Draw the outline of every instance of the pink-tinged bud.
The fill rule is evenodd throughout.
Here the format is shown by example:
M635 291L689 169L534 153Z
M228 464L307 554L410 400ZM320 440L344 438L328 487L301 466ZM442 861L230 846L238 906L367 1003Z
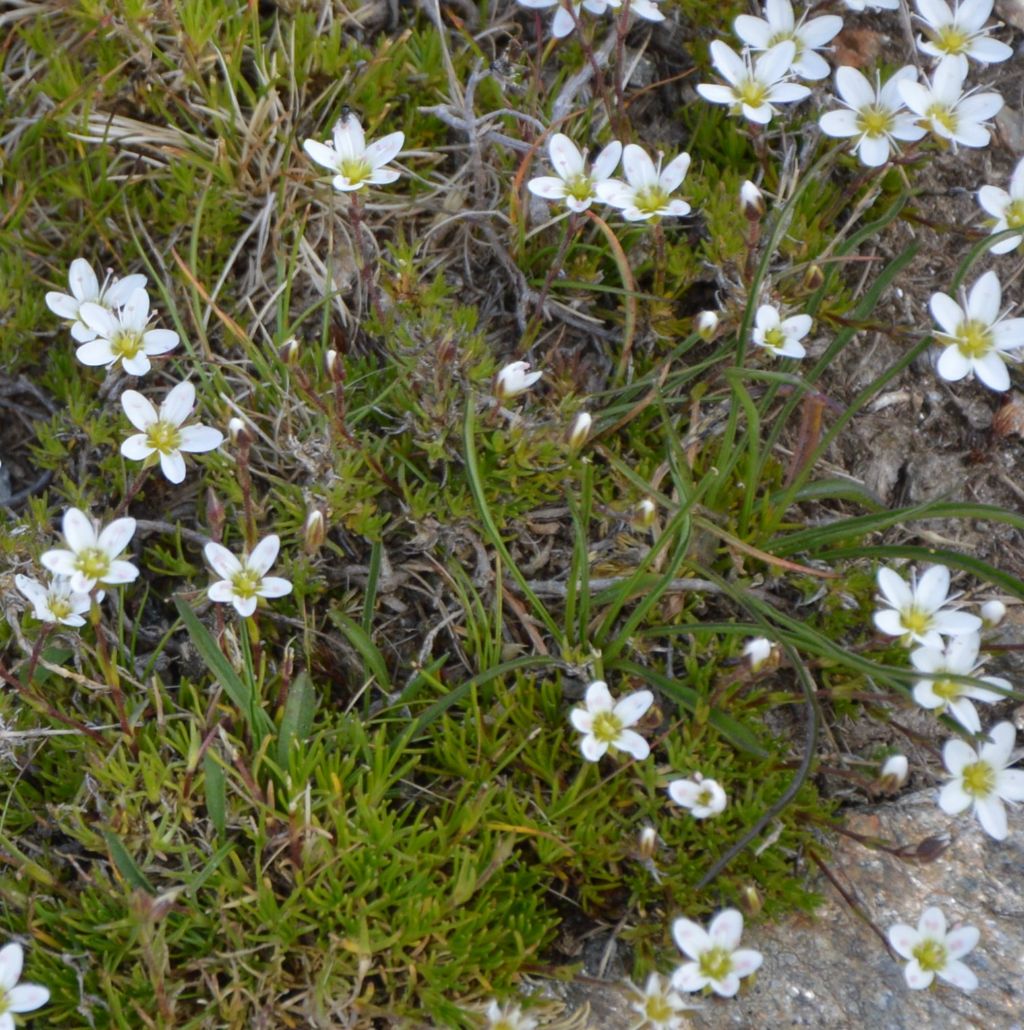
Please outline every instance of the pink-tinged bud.
M572 451L576 451L580 449L588 439L593 420L591 415L584 410L576 416L571 429L569 437L569 446Z
M719 316L715 311L707 310L702 312L697 316L695 326L697 334L706 342L710 342L715 336L718 330L720 320Z
M1007 609L1004 603L998 600L992 600L984 603L981 607L980 612L981 617L986 628L995 628L1002 622L1005 617Z
M497 373L494 389L494 393L499 403L523 393L537 382L542 377L543 371L529 372L530 364L523 361L515 361L506 365Z
M298 340L293 336L283 343L280 347L278 352L280 358L283 363L289 366L295 366L298 362L300 351Z
M814 292L820 288L824 283L825 279L823 271L820 266L816 264L812 264L807 269L803 278L803 287L806 292Z
M324 516L320 509L314 509L309 512L304 524L303 539L305 552L311 556L317 553L324 544L326 537L326 526Z
M744 215L750 221L755 222L760 220L765 213L766 209L764 197L760 189L751 181L747 180L742 185L740 191L740 200Z

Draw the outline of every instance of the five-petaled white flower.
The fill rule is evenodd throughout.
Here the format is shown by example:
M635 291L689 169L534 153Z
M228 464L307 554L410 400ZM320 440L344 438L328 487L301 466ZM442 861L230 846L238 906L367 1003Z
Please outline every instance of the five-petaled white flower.
M812 317L805 314L793 315L783 320L778 309L771 305L766 304L758 307L752 337L754 343L769 350L773 356L799 359L806 356L806 349L800 341L808 334L812 325Z
M622 152L622 144L618 141L613 141L603 148L594 161L589 174L585 169L585 157L568 137L560 132L552 136L549 145L549 157L557 176L543 176L532 178L527 184L528 189L537 196L550 200L563 200L570 211L584 212L597 197L596 186L610 177L618 165Z
M146 275L134 274L120 279L109 277L101 286L93 269L84 258L76 258L71 263L68 277L71 295L49 290L45 296L46 306L59 317L71 321L70 333L79 344L94 339L97 333L81 320L79 311L82 304L88 302L95 303L112 312L125 304L134 290L145 287L147 280Z
M34 617L43 623L60 624L72 627L82 627L85 623L83 616L91 607L91 596L86 592L77 592L72 590L69 577L55 575L47 587L32 578L19 574L14 577L17 590L32 604Z
M636 1025L635 1030L681 1030L687 1023L680 1013L691 1007L686 1004L680 994L673 990L670 981L664 980L657 972L652 972L648 977L643 991L631 984L637 998L631 1002L631 1008L639 1014L641 1021Z
M23 965L23 950L19 943L11 943L0 949L0 1030L15 1030L14 1014L20 1014L36 1010L49 1001L50 993L46 987L31 983L19 984Z
M810 89L802 84L785 81L789 77L796 52L796 44L791 40L784 40L764 52L753 63L748 51L740 55L722 41L714 40L710 46L713 63L728 85L700 83L696 87L699 94L710 102L729 105L732 113L740 113L757 124L768 124L777 112L773 104L798 102L810 95Z
M313 139L303 141L303 148L312 160L335 174L332 183L335 189L345 192L358 190L368 185L386 185L396 181L400 174L398 170L386 167L400 152L404 143L404 133L399 130L367 145L360 120L350 112L334 124L331 142L324 143Z
M974 972L960 959L974 949L980 937L978 929L972 926L959 924L947 932L945 916L938 907L929 907L923 912L916 929L906 924L896 924L889 928L887 937L894 950L903 958L909 960L904 968L905 979L909 987L916 990L930 987L936 975L956 987L969 992L977 987L978 981Z
M983 185L978 192L978 201L981 207L996 220L990 230L992 234L1005 232L1012 229L1020 229L1019 233L1010 235L994 244L991 248L992 254L1003 254L1011 252L1024 243L1024 158L1016 166L1010 179L1008 191L991 185Z
M222 545L211 541L204 546L204 554L211 567L222 579L210 585L207 592L210 600L220 603L231 603L242 618L250 616L256 611L258 598L276 598L290 594L293 585L286 579L266 575L277 557L280 545L279 536L271 534L258 543L250 554L243 553L241 560Z
M826 60L815 51L827 45L843 28L843 19L835 14L807 20L806 10L797 23L790 0L766 0L764 7L766 19L742 14L734 20L734 29L738 37L755 52L765 51L786 39L795 43L796 51L791 67L793 74L807 80L819 80L828 76L830 68Z
M901 643L907 646L915 642L929 648L942 648L942 636L954 636L977 632L981 627L981 619L972 614L945 608L949 595L950 572L945 565L930 566L918 582L913 573L910 586L895 570L886 567L878 568L877 580L883 601L890 606L876 611L873 617L874 624L884 634L901 638Z
M717 994L724 997L733 997L739 990L741 978L751 975L762 965L763 955L754 949L739 949L743 926L743 917L737 909L726 909L713 918L706 932L699 924L684 918L675 919L672 926L672 933L677 945L692 961L684 963L672 975L672 984L676 989L687 992L702 990L709 987Z
M487 1030L536 1030L538 1024L536 1020L522 1014L520 1006L510 1003L506 1006L501 1006L496 1000L492 1000L489 1005L486 1014L488 1021Z
M844 0L845 6L851 10L860 13L866 10L898 10L900 6L900 0Z
M875 87L858 69L841 65L836 71L836 89L846 108L827 112L818 120L821 130L828 136L839 138L856 138L855 149L861 162L868 167L878 167L889 161L890 149L897 149L896 141L917 141L924 137L926 130L906 108L901 98L898 84L904 80L916 81L918 73L916 67L908 65L899 69L882 85L877 75Z
M904 103L925 122L933 135L950 142L972 148L986 147L990 140L990 132L985 123L1003 107L1003 97L995 92L962 91L966 74L959 60L944 58L933 71L930 81L922 82L905 78L899 81L899 90Z
M716 780L704 777L698 772L690 779L681 779L672 781L667 788L669 796L674 802L682 807L689 809L695 819L704 819L721 813L727 805L727 796L724 790Z
M136 287L130 294L122 307L113 312L95 302L83 302L79 309L79 319L96 334L94 338L78 347L76 354L79 361L88 366L112 366L120 360L126 373L137 376L145 375L151 368L150 357L166 353L178 346L179 337L175 331L164 329L148 329L150 299L145 289Z
M931 674L936 678L918 680L913 687L913 699L924 708L946 711L971 733L981 733L980 719L971 699L991 703L1002 701L1011 685L1006 679L992 676L981 677L983 681L1003 689L1004 693L950 679L943 675L978 678L980 637L976 632L953 637L944 649L925 647L910 653L911 662L918 671Z
M992 11L994 0L962 0L953 10L942 0L914 0L919 16L926 28L927 40L918 37L918 48L936 59L951 59L957 61L966 77L968 70L968 57L983 64L1004 62L1014 55L1010 46L989 36L983 28Z
M1024 347L1024 318L1000 318L1001 286L996 273L990 270L979 278L968 293L963 307L945 293L933 293L930 302L930 311L942 329L935 337L945 347L936 364L938 375L949 381L958 381L973 374L987 387L1000 392L1010 389L1010 379L1005 362L1020 356L1012 353Z
M682 184L692 159L688 153L681 153L663 167L661 154L656 165L643 148L631 143L623 148L622 163L627 182L610 178L596 185L597 193L601 201L622 211L624 218L629 221L636 221L685 216L692 209L686 201L670 196Z
M972 806L984 831L995 840L1004 840L1008 833L1007 819L1004 802L1024 802L1024 771L1006 768L1011 763L1016 736L1016 729L1011 722L1001 722L991 729L988 735L989 740L977 751L958 737L947 741L943 750L943 761L952 779L944 785L939 796L939 805L946 814L957 815Z
M67 549L55 549L45 552L39 559L44 566L56 575L68 577L71 590L76 593L89 593L98 581L112 586L134 581L140 572L132 563L117 558L132 539L136 528L136 520L130 516L116 519L101 531L85 513L76 508L69 508L63 516L62 527Z
M649 744L640 734L630 728L638 723L653 702L653 694L647 690L636 691L615 703L604 681L595 681L588 686L585 696L585 707L574 708L570 714L572 725L585 736L579 744L585 760L597 762L609 749L626 751L638 761L647 758L650 752Z
M496 375L494 390L495 395L499 403L523 393L539 381L543 374L543 370L530 372L530 363L523 361L514 361L502 367Z
M223 443L224 436L219 430L202 425L181 426L193 411L195 403L195 390L190 382L184 381L173 388L161 403L159 412L145 396L135 390L125 390L121 396L122 405L128 418L140 432L129 437L121 444L121 453L131 460L146 460L157 454L164 475L171 483L178 484L184 480L186 469L182 452L193 453L209 452Z

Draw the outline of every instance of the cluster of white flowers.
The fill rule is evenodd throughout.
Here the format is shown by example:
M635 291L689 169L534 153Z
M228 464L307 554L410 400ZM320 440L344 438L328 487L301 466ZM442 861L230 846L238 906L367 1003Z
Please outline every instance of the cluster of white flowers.
M572 0L571 4L565 0L516 0L520 5L527 8L539 10L556 9L551 26L552 36L556 39L564 38L573 32L580 19L581 9L599 17L610 11L618 11L624 7L625 0ZM629 0L628 8L630 13L646 21L655 22L664 20L664 15L658 6L659 0Z

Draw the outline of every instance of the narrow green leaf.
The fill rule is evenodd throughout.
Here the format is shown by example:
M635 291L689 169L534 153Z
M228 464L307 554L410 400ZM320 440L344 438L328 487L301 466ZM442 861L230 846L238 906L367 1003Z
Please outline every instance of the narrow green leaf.
M109 830L101 830L102 834L107 844L112 860L120 873L129 884L137 889L143 890L150 894L155 894L156 890L131 856L118 836Z
M207 750L203 758L204 777L207 812L219 836L224 838L227 829L226 780L224 770L211 751Z
M365 671L368 676L372 676L382 689L390 693L392 689L386 663L383 656L364 627L336 609L332 609L329 614L331 620L357 650L365 663Z
M289 752L293 741L305 741L311 732L317 703L316 692L308 672L302 671L291 682L278 735L277 748L278 763L283 769L287 769Z

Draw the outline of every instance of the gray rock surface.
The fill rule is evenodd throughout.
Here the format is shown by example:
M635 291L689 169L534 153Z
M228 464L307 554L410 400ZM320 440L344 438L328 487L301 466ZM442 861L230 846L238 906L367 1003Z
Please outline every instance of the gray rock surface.
M953 820L938 809L935 790L927 790L854 814L848 827L860 834L911 848L930 836L948 833L954 837L948 849L931 862L911 862L841 836L829 865L830 872L882 932L897 921L916 925L922 910L932 904L942 908L950 925L966 921L982 931L978 947L964 959L978 973L979 988L969 995L941 982L924 992L906 988L901 966L869 925L855 915L827 880L819 885L827 900L815 917L794 918L779 924L750 926L742 943L760 949L766 958L754 984L735 999L698 998L691 1019L695 1030L814 1028L888 1030L1024 1030L1024 810L1010 811L1010 837L1002 843L988 839L970 814ZM602 1030L629 1030L638 1021L620 984L590 982L556 986L569 1011L586 1002L591 1007L588 1026Z

